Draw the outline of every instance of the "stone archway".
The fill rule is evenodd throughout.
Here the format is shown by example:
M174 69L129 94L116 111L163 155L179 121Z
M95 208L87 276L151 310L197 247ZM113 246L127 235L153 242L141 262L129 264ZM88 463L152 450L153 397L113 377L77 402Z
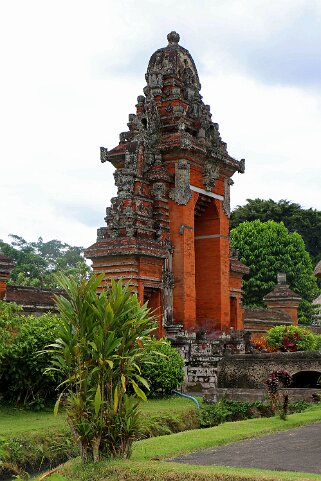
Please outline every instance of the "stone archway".
M194 241L195 263L195 283L196 305L196 312L197 326L207 330L220 329L219 323L215 324L216 320L220 319L220 267L220 220L219 213L214 200L210 197L200 194L195 206L194 215Z

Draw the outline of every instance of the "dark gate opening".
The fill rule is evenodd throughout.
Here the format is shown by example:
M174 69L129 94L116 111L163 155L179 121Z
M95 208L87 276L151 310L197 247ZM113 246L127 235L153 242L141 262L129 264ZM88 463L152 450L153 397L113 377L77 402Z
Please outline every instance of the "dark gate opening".
M309 388L320 389L321 387L321 372L315 371L301 371L291 376L292 377L292 381L290 387L291 388Z

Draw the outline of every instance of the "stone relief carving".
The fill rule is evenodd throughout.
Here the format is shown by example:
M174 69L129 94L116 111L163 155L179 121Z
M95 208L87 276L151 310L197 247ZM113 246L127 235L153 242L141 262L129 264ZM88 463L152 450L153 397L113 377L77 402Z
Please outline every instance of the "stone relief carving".
M190 149L192 145L192 136L188 133L185 131L182 132L181 141L181 148L186 149Z
M125 154L125 167L126 169L135 170L136 172L137 166L137 154L136 152L132 152L126 151Z
M102 227L97 229L97 242L103 241L106 237L107 228L106 227Z
M223 203L223 207L224 211L229 218L231 213L230 206L230 188L234 183L232 179L230 178L225 178L224 181L224 191L225 193Z
M163 273L163 284L164 288L173 289L174 287L174 273L168 270L164 270Z
M166 197L166 187L164 183L160 182L155 182L152 187L151 192L151 194L154 198L158 200L162 199Z
M120 170L116 170L114 173L115 185L117 186L118 190L118 196L123 198L133 193L134 185L134 173L132 170L123 168L125 169Z
M211 191L215 185L216 181L219 177L220 168L218 163L214 161L206 161L203 168L203 183L207 191Z
M175 187L170 192L169 197L173 200L180 205L186 205L192 197L192 192L190 186L190 165L188 161L183 158L176 163L175 168Z

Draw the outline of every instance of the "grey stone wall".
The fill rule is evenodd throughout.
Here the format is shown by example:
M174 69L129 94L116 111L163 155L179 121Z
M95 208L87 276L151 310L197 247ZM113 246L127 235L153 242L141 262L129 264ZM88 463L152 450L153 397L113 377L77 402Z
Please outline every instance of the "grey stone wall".
M234 388L261 389L265 387L265 382L271 372L276 369L286 369L291 376L301 371L317 371L321 373L321 353L317 352L297 352L291 353L287 352L285 353L265 353L241 355L225 355L218 364L217 376L218 380L217 388Z

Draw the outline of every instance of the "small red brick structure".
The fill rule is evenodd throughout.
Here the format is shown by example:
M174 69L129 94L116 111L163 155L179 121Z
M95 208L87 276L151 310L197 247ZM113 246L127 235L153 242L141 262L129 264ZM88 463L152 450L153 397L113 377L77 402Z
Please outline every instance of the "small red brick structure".
M55 295L61 295L64 293L60 290L56 289L37 288L33 287L12 285L8 284L11 272L15 266L15 263L0 250L0 301L13 302L21 306L21 313L24 314L40 315L49 311L55 313L58 311L55 302Z
M231 178L235 172L243 173L245 168L244 159L237 161L228 154L226 144L221 140L218 123L213 123L209 105L205 105L200 94L201 85L193 59L187 50L179 45L179 35L172 31L167 37L169 45L158 50L151 56L145 77L147 84L142 95L137 98L136 114L129 114L128 131L121 133L119 145L110 151L101 147L101 162L109 161L116 169L114 175L118 193L106 210L107 226L98 229L97 242L85 250L85 256L92 260L94 273L104 272L106 284L113 278L127 280L143 302L148 300L151 308L156 309L159 315L159 335L165 334L164 330L180 323L185 331L205 330L209 332L243 328L243 312L241 306L241 293L242 275L248 272L247 267L240 263L234 254L230 259L229 228Z
M275 288L269 293L265 295L263 299L268 309L282 311L288 314L292 320L294 325L298 325L298 308L302 298L301 296L292 291L286 281L286 273L279 273L277 277L278 282Z
M11 272L15 265L15 263L10 259L0 250L0 300L2 300L5 298L7 287L7 283L9 279L10 275Z

